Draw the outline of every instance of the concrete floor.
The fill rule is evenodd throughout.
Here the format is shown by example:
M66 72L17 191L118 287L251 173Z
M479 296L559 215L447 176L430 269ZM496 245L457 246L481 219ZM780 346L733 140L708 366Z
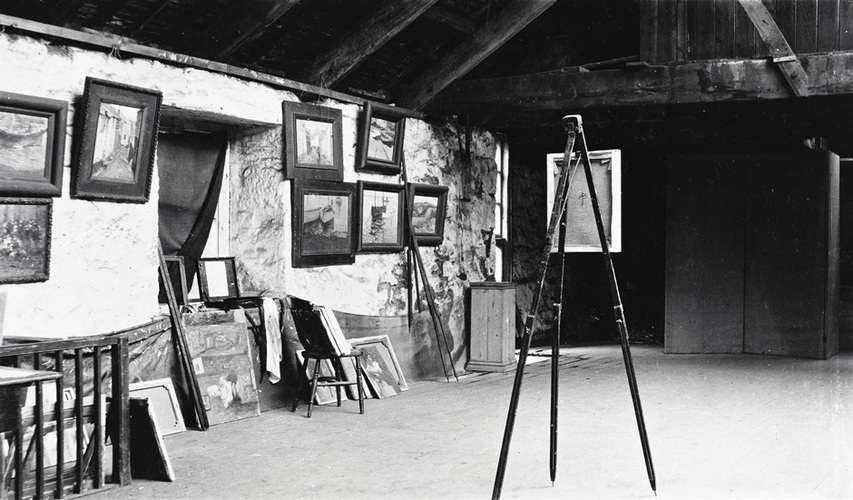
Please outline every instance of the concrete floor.
M356 402L318 407L308 420L303 404L295 414L286 409L266 411L260 417L214 426L207 433L193 430L164 437L177 480L171 483L135 480L132 485L96 493L86 498L165 498L224 499L238 498L359 499L483 499L491 496L506 418L513 374L463 375L459 382L420 382L398 397L366 401L366 415L358 415ZM675 499L704 498L754 499L853 498L853 353L843 353L825 361L746 355L664 355L658 347L633 346L632 350L657 479L657 497ZM550 362L527 365L502 493L505 499L590 498L654 498L646 473L619 346L566 348L561 358L558 478L553 488L548 474Z

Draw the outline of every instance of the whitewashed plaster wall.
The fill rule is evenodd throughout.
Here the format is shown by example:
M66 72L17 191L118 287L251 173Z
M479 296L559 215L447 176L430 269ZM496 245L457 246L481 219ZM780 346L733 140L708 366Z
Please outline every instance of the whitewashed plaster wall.
M238 258L242 289L293 294L355 314L393 315L406 313L405 254L358 254L353 265L295 269L291 265L291 183L282 178L281 101L297 99L294 93L224 75L142 59L121 59L120 55L52 44L30 37L0 33L0 90L68 101L69 109L62 197L54 200L50 280L44 283L1 285L0 292L8 295L3 328L7 335L56 336L96 334L139 325L160 314L157 298L157 174L155 170L150 200L143 205L75 200L68 197L75 116L88 76L162 91L164 111L237 125L231 141L231 253ZM494 243L492 239L496 169L494 136L482 130L473 131L470 154L461 150L465 132L454 124L426 122L409 118L406 126L405 155L410 181L445 185L450 187L443 245L421 249L442 319L452 335L453 353L458 365L464 365L464 286L470 281L492 279L494 272ZM359 106L329 101L319 104L343 110L345 181L399 182L399 178L355 172L354 165Z
M292 94L263 85L200 70L176 67L144 59L121 59L119 55L62 46L23 36L0 33L0 90L67 101L69 108L62 196L54 199L50 273L49 281L40 283L1 285L0 292L6 295L3 334L42 337L99 334L143 324L160 313L157 297L157 211L158 187L156 170L149 200L146 204L128 204L70 199L69 192L76 112L81 101L87 76L158 90L163 93L163 105L187 113L221 118L223 122L280 123L280 102Z

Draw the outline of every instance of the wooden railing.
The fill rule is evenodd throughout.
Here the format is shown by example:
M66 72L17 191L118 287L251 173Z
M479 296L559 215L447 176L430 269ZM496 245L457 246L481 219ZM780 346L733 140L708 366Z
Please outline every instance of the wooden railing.
M0 346L0 365L56 371L64 374L55 383L55 403L45 403L44 382L36 383L34 405L22 409L22 423L15 433L12 466L0 473L0 498L4 498L10 484L14 481L14 498L62 498L69 493L80 493L89 488L99 489L104 486L104 465L105 423L101 417L105 413L103 384L104 380L103 359L106 354L110 361L109 377L110 389L108 425L112 430L112 462L111 481L123 486L131 483L130 462L128 375L128 341L125 335L109 335L68 340L44 341L15 345ZM75 459L67 468L65 454L67 423L74 427ZM56 444L46 449L45 436L52 433L56 438ZM85 404L84 397L91 390L91 405ZM89 358L91 362L91 381L86 376ZM69 393L73 396L67 409L66 405ZM52 464L45 464L49 452ZM2 408L0 411L16 411L11 408ZM31 433L32 438L25 440L26 435Z

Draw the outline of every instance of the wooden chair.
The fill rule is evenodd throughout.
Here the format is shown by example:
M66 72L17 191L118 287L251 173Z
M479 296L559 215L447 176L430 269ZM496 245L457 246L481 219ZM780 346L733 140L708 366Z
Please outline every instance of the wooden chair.
M359 405L359 413L364 415L364 393L362 379L361 359L363 355L362 350L349 348L345 353L335 346L319 312L315 310L310 302L289 295L287 299L298 337L304 348L304 360L301 364L297 358L297 364L300 368L296 391L291 410L294 413L298 405L302 385L305 380L310 360L314 360L308 403L307 417L310 419L318 387L334 387L336 391L337 405L341 407L341 388L354 386ZM333 366L334 376L321 376L320 372L321 366L326 360ZM348 371L344 369L344 363L354 362L354 368Z

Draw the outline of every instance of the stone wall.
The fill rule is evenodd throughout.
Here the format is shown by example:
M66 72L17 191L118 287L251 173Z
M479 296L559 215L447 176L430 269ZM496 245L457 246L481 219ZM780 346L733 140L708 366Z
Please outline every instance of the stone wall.
M26 36L0 33L0 91L64 100L69 103L68 125L62 195L54 199L50 277L46 283L0 285L7 298L3 328L6 335L45 336L70 336L103 333L144 324L161 313L157 300L157 212L158 186L156 168L149 202L142 205L78 200L69 198L72 152L79 131L74 124L87 76L162 91L164 114L214 122L231 126L231 255L237 258L242 289L299 295L338 310L369 315L405 315L407 308L405 253L356 255L355 264L293 270L291 263L291 183L282 178L281 101L297 99L292 92L199 69L179 67L140 58L123 59L118 51L112 53L65 46ZM465 363L464 288L467 282L494 279L493 213L496 169L494 136L485 131L473 130L470 153L463 150L465 130L452 123L431 123L409 118L406 126L405 159L411 181L449 186L444 242L440 246L421 249L442 319L452 336L453 354L459 367ZM328 101L319 104L343 110L345 181L399 182L398 178L354 171L359 106Z
M242 289L279 295L292 294L337 310L364 315L403 315L407 314L406 253L356 254L355 264L307 268L292 268L291 182L284 180L281 157L282 127L243 128L235 137L232 152L231 244L233 253L239 257L239 271ZM467 359L465 330L464 287L468 282L494 279L494 244L492 239L496 169L494 137L478 130L473 135L470 157L459 149L459 136L465 132L453 124L433 124L407 118L405 142L405 160L410 181L449 186L444 242L438 247L421 247L424 265L435 293L436 303L451 342L454 359L460 370ZM340 108L343 114L344 181L354 183L360 180L399 184L399 177L356 172L354 168L359 106L324 101L325 106ZM432 331L413 335L413 342L434 342ZM440 361L436 356L431 374L440 373Z

